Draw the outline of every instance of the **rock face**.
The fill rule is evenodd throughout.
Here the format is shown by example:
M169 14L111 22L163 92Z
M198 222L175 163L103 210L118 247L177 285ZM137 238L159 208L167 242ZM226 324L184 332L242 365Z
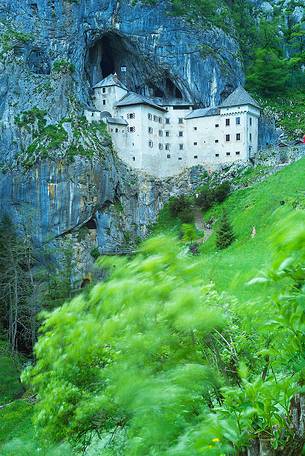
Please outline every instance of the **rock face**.
M217 104L244 80L236 42L223 32L209 27L199 30L191 26L182 19L169 15L169 2L163 1L152 7L138 3L134 7L126 0L0 0L0 164L7 172L0 176L0 210L9 214L17 222L24 218L31 221L34 237L40 242L54 236L62 236L94 220L99 251L108 253L122 250L130 241L146 234L149 225L155 221L158 212L170 194L190 190L198 180L199 170L189 170L182 176L160 182L149 176L133 172L117 159L109 144L103 147L103 159L96 152L104 138L83 137L83 142L95 152L89 157L78 155L74 145L78 133L68 129L69 118L80 118L85 107L90 105L90 88L94 82L115 71L131 89L148 95L183 98L195 102L202 106ZM74 146L72 163L62 159L64 147L69 154ZM46 137L51 150L46 154ZM30 157L30 161L20 160L20 156Z

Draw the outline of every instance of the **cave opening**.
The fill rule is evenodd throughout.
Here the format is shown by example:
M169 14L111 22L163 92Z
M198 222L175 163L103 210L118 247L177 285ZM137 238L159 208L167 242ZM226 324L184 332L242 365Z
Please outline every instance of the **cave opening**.
M132 91L143 95L166 99L181 99L185 98L183 93L167 70L161 68L155 63L149 60L148 55L143 55L141 50L137 46L130 38L112 30L104 34L95 41L88 50L86 59L85 68L91 86L93 86L109 75L116 73L123 84L124 84Z

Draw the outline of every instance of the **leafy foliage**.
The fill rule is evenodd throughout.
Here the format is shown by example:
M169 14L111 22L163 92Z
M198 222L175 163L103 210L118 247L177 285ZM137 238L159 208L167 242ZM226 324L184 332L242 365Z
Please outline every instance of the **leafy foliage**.
M298 455L304 441L300 424L293 419L290 408L299 406L304 378L304 292L305 229L304 216L300 215L277 228L274 240L275 258L272 268L267 274L252 281L252 287L268 286L274 298L243 304L215 292L212 286L202 286L200 263L180 254L178 244L165 236L146 241L140 254L129 262L125 259L107 260L102 266L110 265L113 273L109 279L92 290L88 298L79 297L47 316L36 350L37 363L23 375L41 398L36 407L36 424L44 437L56 442L67 438L76 445L88 445L94 434L111 437L105 440L108 454L140 455L231 454L250 446L252 441L262 441L270 453L277 448Z

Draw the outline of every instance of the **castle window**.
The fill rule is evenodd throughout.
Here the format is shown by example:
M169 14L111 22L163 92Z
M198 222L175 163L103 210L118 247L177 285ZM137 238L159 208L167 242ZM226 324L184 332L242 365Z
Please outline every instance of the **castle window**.
M178 121L179 124L183 124L184 119L183 118L179 118Z
M226 152L226 155L229 156L231 155L230 152Z
M170 154L167 154L167 155L168 160L171 156Z
M178 160L182 160L182 157L179 157Z
M129 127L129 132L133 133L134 131L135 133L135 127L133 126L131 127Z
M250 126L252 126L252 117L250 117L249 120Z
M158 121L158 116L154 115L153 118L154 121Z
M127 119L135 119L135 113L128 113L127 115Z
M215 157L219 157L219 153L217 153L216 152Z
M219 124L215 124L215 127L218 128L219 126Z
M106 91L106 88L103 88L102 90L102 94L103 92L105 95Z
M237 156L240 155L240 151L237 151L236 154Z
M240 119L241 121L240 117L236 117L236 125L240 125Z
M159 143L159 150L163 150L163 144Z
M166 131L165 134L166 137L169 137L170 136L170 132L168 131Z
M165 121L166 124L170 124L170 119L168 118L166 118Z
M162 117L159 117L159 123L162 123Z
M148 128L148 133L152 134L153 132L153 128L151 127Z
M249 135L250 143L252 140L252 133L250 133Z
M198 156L196 155L195 154L194 159L198 159Z
M133 157L133 161L137 160L135 159L137 158Z
M151 120L152 120L152 114L148 113L148 119Z
M241 137L240 133L237 133L236 135L236 139L238 142L241 138Z
M197 127L194 127L194 130L197 131Z
M103 100L103 105L106 105L106 100Z
M228 133L226 136L226 142L229 142L230 140L230 136Z
M220 140L215 140L215 143L218 143L219 141Z
M116 127L115 132L118 133L119 131L118 127L117 129Z
M170 150L170 144L166 143L168 144L165 144L165 150Z
M92 118L94 115L93 111L91 114Z
M163 131L161 130L159 130L159 136L162 137L163 135Z
M183 150L184 146L183 144L179 144L179 150Z
M228 117L226 120L226 126L230 126L230 120Z
M113 132L113 128L111 128L111 132Z
M197 146L198 143L196 142L194 142L194 146Z
M152 148L153 146L153 142L150 140L148 143L149 147Z
M183 131L179 131L179 137L183 137Z

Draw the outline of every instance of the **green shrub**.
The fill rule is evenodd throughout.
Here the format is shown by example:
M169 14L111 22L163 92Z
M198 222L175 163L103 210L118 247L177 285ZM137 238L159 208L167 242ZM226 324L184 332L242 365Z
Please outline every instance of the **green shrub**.
M232 226L231 225L227 215L226 212L224 212L220 221L220 224L217 231L216 236L217 234L216 241L216 245L219 250L224 249L231 245L233 242L235 238Z
M56 73L71 74L75 71L75 67L72 63L67 60L58 60L53 63L53 71Z

